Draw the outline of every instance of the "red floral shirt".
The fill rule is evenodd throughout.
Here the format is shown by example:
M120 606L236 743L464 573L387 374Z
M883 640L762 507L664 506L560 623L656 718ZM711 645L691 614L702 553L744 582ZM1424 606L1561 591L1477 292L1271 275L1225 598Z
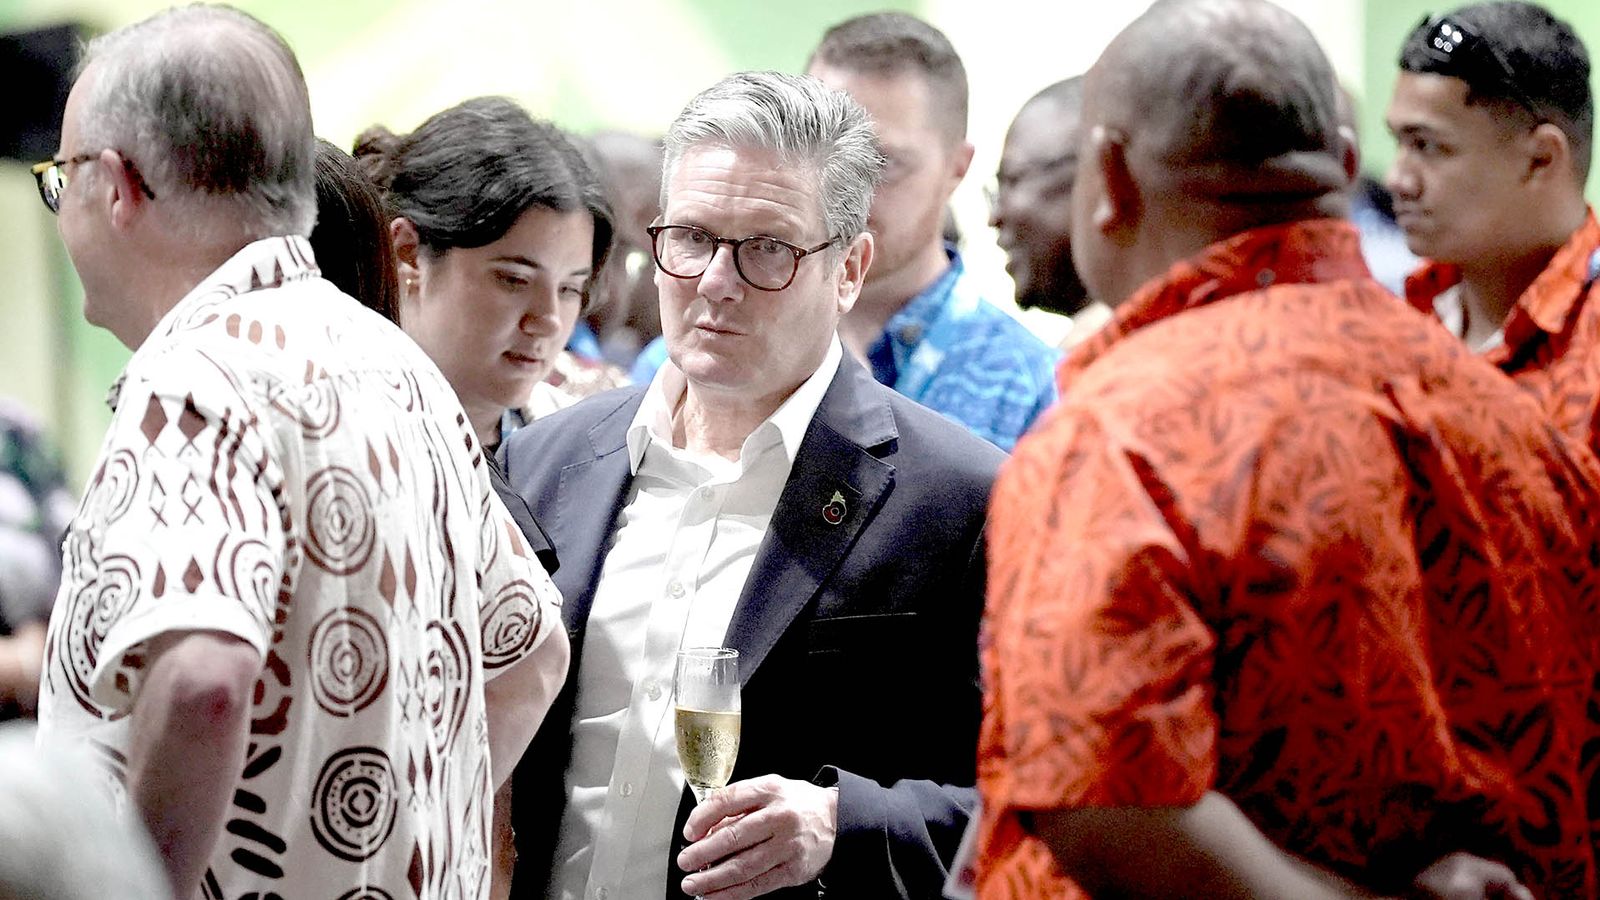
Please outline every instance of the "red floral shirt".
M984 650L985 712L980 745L980 898L1071 897L1079 892L1017 815L1028 810L1191 805L1212 789L1227 795L1280 847L1373 889L1395 889L1443 854L1460 849L1507 862L1540 897L1594 896L1597 882L1588 798L1600 783L1582 748L1600 737L1588 710L1595 682L1600 543L1585 511L1600 508L1594 460L1581 447L1569 452L1522 393L1445 331L1370 280L1353 227L1331 219L1249 231L1178 264L1126 302L1115 321L1062 365L1062 400L1018 447L994 489Z
M1591 209L1584 223L1556 253L1544 270L1521 295L1504 324L1505 342L1483 355L1530 392L1562 431L1600 453L1600 300L1594 300L1596 276L1600 274L1600 225ZM1429 262L1406 280L1407 301L1431 315L1437 295L1460 283L1462 274L1457 266Z

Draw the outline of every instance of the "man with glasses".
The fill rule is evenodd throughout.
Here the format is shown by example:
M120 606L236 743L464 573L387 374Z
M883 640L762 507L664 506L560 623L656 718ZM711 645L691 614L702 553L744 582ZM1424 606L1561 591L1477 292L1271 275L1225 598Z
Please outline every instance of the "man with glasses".
M1585 203L1584 186L1590 166L1594 116L1587 51L1571 27L1532 3L1504 2L1472 5L1421 21L1402 47L1398 80L1386 115L1399 146L1387 180L1409 248L1428 262L1406 282L1407 300L1430 313L1529 391L1564 432L1599 449L1595 430L1600 409L1600 302L1591 295L1600 270L1600 225Z
M556 575L576 659L567 689L517 770L513 809L521 857L512 896L636 900L692 895L817 897L819 882L844 897L936 897L971 806L978 703L975 651L984 572L982 536L988 490L1002 451L876 382L841 347L837 324L856 301L877 250L865 219L882 163L867 115L855 102L812 78L766 72L733 75L693 99L667 133L662 215L650 229L668 358L649 385L600 395L521 429L502 449L509 479L551 531L564 563ZM675 751L672 688L674 652L692 646L728 646L740 651L742 735L732 783L695 809Z
M989 193L990 225L996 229L998 245L1008 254L1007 270L1013 278L1017 304L1025 310L1051 313L1055 329L1066 326L1060 345L1064 350L1086 339L1110 319L1110 308L1090 298L1071 259L1070 196L1078 165L1077 146L1080 117L1082 76L1054 83L1031 98L1020 110L1007 131L995 186Z
M868 361L876 380L960 423L1007 450L1055 396L1053 369L1059 354L980 294L959 253L943 239L946 204L969 168L974 148L966 139L968 91L965 68L946 36L927 23L901 12L884 12L851 19L830 28L814 52L806 70L830 86L847 92L869 112L888 163L874 197L868 225L875 239L876 260L854 308L843 317L840 335L855 356Z
M564 678L567 657L556 592L490 486L490 470L450 386L425 354L390 323L320 277L308 240L316 210L310 102L298 64L284 40L260 22L229 7L193 5L168 11L94 40L64 109L59 157L38 167L41 191L84 287L85 314L135 351L111 392L112 425L64 544L64 575L50 622L39 714L41 743L86 751L104 766L97 779L150 832L176 897L487 897L493 799Z
M990 585L985 615L979 897L988 900L1080 897L1597 897L1592 825L1600 728L1592 713L1600 664L1600 469L1581 444L1560 437L1516 384L1372 280L1346 209L1357 158L1339 122L1332 69L1309 28L1269 0L1165 0L1117 36L1086 76L1079 176L1073 194L1073 252L1088 287L1117 306L1118 320L1068 357L1061 400L1020 443L996 483L990 526Z

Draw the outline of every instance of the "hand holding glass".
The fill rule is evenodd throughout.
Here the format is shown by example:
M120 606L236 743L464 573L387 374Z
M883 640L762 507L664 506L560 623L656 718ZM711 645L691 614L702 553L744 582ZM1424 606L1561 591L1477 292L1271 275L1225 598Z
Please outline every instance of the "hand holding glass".
M683 771L698 803L702 802L711 791L726 786L731 776L739 748L741 715L738 669L738 651L730 648L692 648L678 651L674 687L676 745Z

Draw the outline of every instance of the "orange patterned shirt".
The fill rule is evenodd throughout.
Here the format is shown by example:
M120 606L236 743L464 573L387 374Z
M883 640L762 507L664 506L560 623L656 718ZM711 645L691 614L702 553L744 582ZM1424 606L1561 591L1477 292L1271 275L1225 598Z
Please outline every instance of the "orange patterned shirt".
M1129 299L1110 326L1062 363L1062 400L1020 444L994 488L983 662L986 681L978 776L985 809L980 827L979 896L987 900L1079 896L1046 848L1020 825L1019 811L1193 805L1210 789L1228 795L1275 844L1372 889L1394 889L1450 850L1504 860L1542 897L1594 896L1596 877L1588 794L1600 786L1593 759L1600 729L1586 714L1596 676L1600 543L1586 510L1600 509L1600 470L1582 447L1569 452L1522 393L1445 331L1370 280L1353 226L1325 219L1246 232L1177 265Z
M1584 224L1572 234L1541 273L1520 296L1504 324L1505 342L1483 355L1530 392L1561 430L1600 453L1600 299L1593 299L1600 270L1600 225L1591 209ZM1431 315L1437 295L1461 282L1462 272L1457 266L1429 262L1406 280L1407 301Z

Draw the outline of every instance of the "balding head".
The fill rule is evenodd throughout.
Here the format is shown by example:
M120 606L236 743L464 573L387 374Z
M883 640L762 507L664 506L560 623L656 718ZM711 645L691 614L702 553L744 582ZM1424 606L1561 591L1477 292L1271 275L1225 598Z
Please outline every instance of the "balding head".
M204 230L208 223L241 223L247 237L310 233L315 216L315 154L308 95L301 70L291 50L275 32L252 17L230 7L199 5L175 8L94 40L87 48L83 78L87 90L76 125L81 144L116 148L135 165L163 204L185 210L178 218Z
M1127 274L1090 287L1100 299L1119 303L1130 289L1171 263L1233 234L1253 227L1343 213L1345 192L1354 176L1354 149L1339 127L1335 80L1331 67L1310 31L1291 14L1265 0L1162 0L1118 35L1085 79L1083 166L1097 170L1092 178L1080 179L1079 199L1074 233L1097 229L1109 236L1101 241L1125 259L1099 269L1122 268ZM1141 277L1130 284L1133 264Z

